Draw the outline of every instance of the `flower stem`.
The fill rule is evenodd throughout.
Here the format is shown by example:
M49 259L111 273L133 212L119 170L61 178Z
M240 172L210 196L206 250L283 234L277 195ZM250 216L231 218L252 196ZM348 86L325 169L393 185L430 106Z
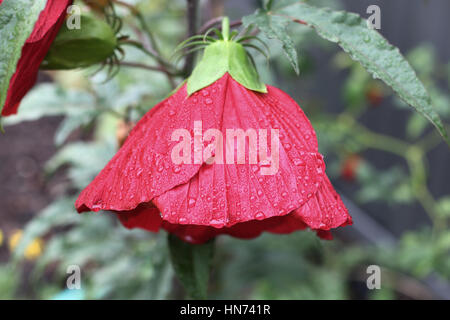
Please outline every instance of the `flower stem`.
M230 28L230 24L229 19L228 17L224 17L222 21L222 32L223 38L226 42L227 41L229 40Z
M423 145L423 141L413 144L408 143L396 138L374 132L357 122L352 116L342 114L338 117L338 121L351 128L354 128L357 133L366 146L366 147L383 151L394 154L406 160L410 174L409 178L414 196L431 220L433 225L433 229L434 233L445 230L446 226L446 221L439 216L437 204L427 185L427 175L425 161L426 161L425 154L427 150Z
M160 51L155 38L142 13L133 5L127 3L120 0L113 0L113 3L122 6L126 8L135 16L142 28L145 33L148 37L151 47L148 48L143 44L139 42L131 40L122 41L121 44L127 44L132 45L139 49L148 55L157 60L162 70L167 76L167 78L172 88L177 87L173 78L173 73L168 70L173 68L173 66L163 58Z

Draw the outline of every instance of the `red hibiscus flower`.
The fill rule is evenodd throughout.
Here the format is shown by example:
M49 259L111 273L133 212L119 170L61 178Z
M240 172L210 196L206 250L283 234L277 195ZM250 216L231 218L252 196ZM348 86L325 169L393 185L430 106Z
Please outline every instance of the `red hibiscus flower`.
M48 0L45 9L41 12L38 20L35 25L32 33L22 48L22 53L17 65L16 70L10 81L10 83L5 104L2 110L2 116L7 116L17 113L19 105L22 99L26 94L34 85L36 81L39 68L49 49L61 26L65 19L67 7L72 3L72 0ZM0 5L4 1L0 0Z
M231 41L224 34L224 40L218 40L207 47L202 59L187 82L177 92L154 107L139 121L119 151L87 188L82 191L75 204L78 212L106 210L115 212L126 228L141 228L155 232L162 228L188 242L200 244L222 233L241 238L253 238L265 231L283 234L307 228L315 230L321 238L331 239L330 229L351 224L351 218L325 173L323 157L319 154L315 132L301 108L285 93L275 87L262 85L241 44Z

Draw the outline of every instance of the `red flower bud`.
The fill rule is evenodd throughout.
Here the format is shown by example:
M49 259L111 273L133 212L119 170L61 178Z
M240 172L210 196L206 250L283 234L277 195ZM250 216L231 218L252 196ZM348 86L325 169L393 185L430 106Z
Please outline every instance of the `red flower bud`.
M67 7L72 4L72 0L48 0L45 8L41 13L35 25L32 33L26 42L22 49L22 53L17 65L16 70L10 81L10 83L5 104L2 110L2 116L6 116L17 113L20 102L25 95L34 85L36 81L39 68L60 28L64 21L66 14ZM0 0L0 5L4 1Z

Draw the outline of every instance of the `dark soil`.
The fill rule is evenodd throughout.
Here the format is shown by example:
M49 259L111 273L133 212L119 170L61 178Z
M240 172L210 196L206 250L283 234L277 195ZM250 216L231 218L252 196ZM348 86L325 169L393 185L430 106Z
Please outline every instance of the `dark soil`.
M46 162L56 151L53 141L53 136L61 118L46 118L37 121L27 122L12 126L5 127L5 133L0 135L0 228L5 238L0 249L0 261L5 261L9 253L6 246L7 238L14 230L23 228L32 217L52 201L55 195L52 185L48 184L44 176L44 167Z

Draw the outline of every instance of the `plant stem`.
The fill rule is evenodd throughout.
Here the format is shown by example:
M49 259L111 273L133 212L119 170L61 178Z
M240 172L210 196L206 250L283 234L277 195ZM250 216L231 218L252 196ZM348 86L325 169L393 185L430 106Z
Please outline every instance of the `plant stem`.
M160 56L155 56L151 51L147 50L142 43L136 41L130 40L125 40L127 41L122 41L121 44L125 45L129 45L134 47L140 50L149 56L156 59L159 63L160 67L159 66L159 71L161 71L165 73L170 84L173 89L177 86L176 85L173 79L173 77L177 74L172 72L172 71L167 68L169 68L173 67L169 64L168 64L163 60L158 59L159 57Z
M204 34L206 32L211 28L218 24L222 21L224 17L222 16L217 17L213 18L208 21L200 28L198 33L200 34Z
M187 37L195 36L197 33L198 7L198 0L187 0L187 12L188 32ZM189 76L193 69L194 59L194 53L191 53L186 56L185 63L183 70L183 73L186 77Z
M120 65L123 66L135 68L139 68L148 70L153 71L162 72L167 74L168 72L171 76L175 76L175 74L171 73L167 70L160 66L152 66L141 63L135 62L121 62Z
M223 38L226 42L227 41L229 40L230 28L230 24L229 19L228 17L224 17L222 21L222 32Z
M357 123L353 117L347 115L341 114L339 117L339 121L352 128L355 128L359 135L369 147L381 150L395 154L401 157L404 157L410 145L401 140L385 135L373 132L359 123Z
M140 50L156 60L157 60L157 62L166 67L172 67L171 65L164 60L154 51L149 48L147 48L141 43L137 41L128 39L120 42L120 44L125 45L129 45L134 47Z
M337 119L347 126L354 128L356 133L360 136L368 148L376 149L391 153L403 158L407 163L410 173L410 182L414 196L423 208L433 223L433 229L435 233L446 229L446 222L439 217L436 201L429 190L427 184L427 177L425 165L425 159L424 155L426 151L423 148L422 143L410 144L396 138L373 132L362 125L356 122L354 118L348 115L342 114Z
M438 134L437 134L435 130L432 130L432 131L416 143L424 150L427 151L431 150L437 146L442 142L443 142L442 137ZM447 130L448 132L448 127Z
M125 7L137 18L143 29L148 36L149 37L152 48L154 49L156 53L160 54L160 51L153 33L146 22L145 18L137 8L133 5L127 3L120 0L113 0L113 3Z
M436 232L445 230L446 226L445 220L441 219L439 215L436 201L427 187L427 175L424 160L424 151L414 144L405 155L405 158L408 164L411 174L411 184L414 195L418 201L425 210L432 221L434 230Z
M150 42L150 47L148 47L144 44L131 40L122 41L121 44L128 44L134 46L153 58L157 60L162 70L166 75L171 87L175 89L176 84L173 78L173 73L167 69L173 69L173 66L162 57L159 47L153 33L146 22L145 18L139 10L134 6L120 0L111 0L116 4L125 7L135 16L148 38Z

